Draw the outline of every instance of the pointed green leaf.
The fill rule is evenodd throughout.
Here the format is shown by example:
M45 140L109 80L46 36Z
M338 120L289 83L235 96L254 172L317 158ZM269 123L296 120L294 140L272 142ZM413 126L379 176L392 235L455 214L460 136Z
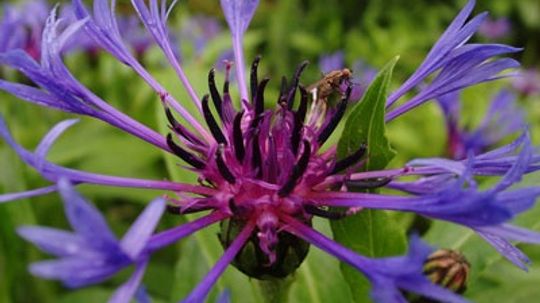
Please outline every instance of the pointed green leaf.
M384 168L395 155L385 135L385 107L387 92L391 77L397 58L395 58L381 70L366 92L361 102L354 107L345 123L344 129L338 145L338 155L342 158L356 151L363 143L367 143L368 155L367 160L363 170L374 170ZM336 241L368 257L381 257L402 254L406 248L406 240L404 230L391 219L389 214L383 211L363 210L357 214L338 221L332 221L332 230ZM370 302L369 295L369 282L358 271L342 263L342 272L351 289L355 302Z
M396 57L381 70L367 90L362 99L352 110L345 123L345 126L338 144L338 156L342 158L358 150L361 144L367 143L368 147L368 155L367 162L363 169L369 171L384 168L395 155L385 135L385 107L388 87L390 83L393 69L399 57Z

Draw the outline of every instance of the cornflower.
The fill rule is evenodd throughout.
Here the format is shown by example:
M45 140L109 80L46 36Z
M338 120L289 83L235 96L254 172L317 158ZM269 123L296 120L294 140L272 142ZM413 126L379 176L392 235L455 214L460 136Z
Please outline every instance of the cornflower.
M496 19L488 18L483 22L478 31L479 35L491 40L501 39L505 38L510 34L511 30L511 21L504 17Z
M226 251L184 302L202 302L229 263L253 278L283 277L292 273L303 261L310 243L347 263L366 276L372 285L371 297L378 302L404 302L402 290L445 302L466 302L460 296L429 281L422 273L422 267L431 250L416 237L412 237L408 255L383 258L370 258L360 255L310 227L313 216L335 219L356 212L361 208L405 211L462 225L475 231L518 266L525 268L526 258L509 240L539 243L540 235L506 223L516 215L530 208L540 193L540 187L509 189L524 174L538 169L539 156L534 154L527 131L512 144L461 160L437 159L418 159L401 168L360 172L353 172L373 156L365 153L371 142L363 142L342 159L338 159L336 145L321 149L344 116L353 89L350 83L344 92L335 92L341 99L333 109L321 98L312 99L299 80L307 63L300 64L289 83L284 82L275 109L265 109L265 90L270 78L258 79L259 56L254 60L248 76L245 72L242 39L259 3L255 0L221 0L221 5L231 31L235 71L240 100L234 103L228 78L232 67L228 64L222 91L218 90L213 69L208 74L208 94L200 97L194 89L175 55L169 37L166 22L172 8L167 2L131 0L137 13L179 78L206 127L165 89L136 59L122 40L112 6L105 0L95 0L92 15L79 0L72 0L77 21L64 27L53 9L45 26L41 62L37 62L23 51L11 51L0 55L0 62L25 74L36 86L0 81L0 88L26 101L50 108L100 119L165 151L174 154L199 175L200 184L138 179L104 175L71 169L46 161L46 155L52 144L75 120L62 121L50 131L33 152L16 143L2 119L0 134L25 162L54 184L26 192L1 195L0 202L60 191L64 200L67 216L75 232L68 235L58 231L20 229L20 234L41 248L61 258L48 264L47 270L36 264L32 272L43 277L62 280L66 285L81 286L100 282L129 265L137 267L132 276L111 298L111 302L127 302L138 292L145 265L154 252L219 221L229 232L220 238ZM499 78L502 71L519 65L514 59L493 57L520 51L507 45L467 43L487 15L483 13L468 20L475 3L471 0L455 18L419 67L386 101L388 112L383 118L389 122L427 101L475 84ZM139 75L159 95L172 132L163 136L113 108L75 79L61 60L61 48L82 29L112 55ZM70 185L83 183L164 190L176 193L178 198L169 199L168 211L180 214L199 212L208 212L194 221L150 235L164 208L164 201L158 199L150 204L120 242L115 240L96 211L74 192ZM346 191L350 187L369 189L385 187L401 190L409 195L396 195ZM478 175L503 176L491 189L480 190L473 178ZM427 81L421 90L403 102L397 102L414 88ZM425 177L413 182L399 182L398 178L411 175ZM257 264L243 262L242 255L256 254ZM96 262L99 266L79 271L88 262ZM254 251L244 251L247 242L256 243ZM293 259L287 252L292 248L296 251ZM178 116L192 127L187 129ZM345 210L337 213L328 207ZM89 239L94 230L98 235Z
M0 25L0 53L16 49L23 49L35 59L38 60L41 56L41 49L43 40L42 36L51 8L46 0L28 0L20 5L12 5L6 4ZM150 37L140 26L136 16L132 15L122 15L117 17L119 29L126 42L139 57L143 55L152 42ZM95 55L100 49L99 45L95 43L93 39L81 32L77 35L77 39L73 39L67 43L62 50L63 53L78 51L86 52L91 55ZM69 4L62 7L60 15L64 22L69 23L76 21L73 9Z
M477 154L487 151L492 147L499 145L501 141L510 135L518 133L525 127L524 114L517 104L515 94L507 89L503 89L494 96L484 117L478 125L473 129L467 129L461 126L459 119L461 116L460 92L455 92L439 97L437 101L443 112L445 119L447 131L447 153L451 158L458 159L464 159L470 151Z
M512 83L512 87L518 92L522 95L526 97L531 96L536 96L540 95L540 73L538 69L532 68L527 68L529 69L524 69L513 79Z

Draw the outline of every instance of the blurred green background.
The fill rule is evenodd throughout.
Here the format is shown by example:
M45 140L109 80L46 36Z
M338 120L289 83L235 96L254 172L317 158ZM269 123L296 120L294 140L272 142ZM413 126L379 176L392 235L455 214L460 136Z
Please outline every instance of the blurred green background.
M401 55L392 84L395 88L413 72L465 1L347 0L299 0L277 1L266 0L261 2L245 40L246 57L249 62L257 53L262 55L261 73L272 76L268 100L276 100L281 75L292 75L297 64L306 59L312 63L302 79L308 85L322 77L318 62L322 55L343 51L347 67L360 59L377 70L396 55ZM129 270L100 285L72 291L55 282L33 278L26 269L31 262L49 258L16 235L15 228L26 223L68 228L59 197L52 195L0 205L0 303L15 302L104 302L108 296L129 274ZM134 138L101 122L82 117L80 122L63 136L51 152L50 160L66 166L100 173L152 179L194 180L194 178L176 165L177 160ZM472 277L467 296L478 302L531 302L531 298L540 298L540 248L520 245L534 261L529 273L522 272L500 258L491 248L467 231L446 224L436 224L427 236L432 244L462 249L472 261ZM81 82L117 108L163 133L167 131L159 99L133 72L103 52L90 56L83 51L66 54L66 63ZM206 93L206 73L230 48L230 37L217 0L180 1L171 16L170 31L176 35L184 69L199 93ZM214 230L209 230L158 253L153 257L144 281L155 302L176 302L191 290L221 252ZM445 155L446 132L442 114L436 105L429 103L388 125L389 138L399 155L390 166L398 166L413 158ZM493 18L507 17L512 29L507 36L495 41L525 48L517 57L526 68L540 69L540 0L493 0L479 2L474 12L488 10ZM352 299L335 260L312 248L308 259L295 276L290 296L292 302L348 302ZM72 116L28 104L0 91L0 110L19 143L31 150L56 122ZM164 193L156 191L116 189L84 185L79 189L102 210L115 232L121 235L149 200ZM0 193L36 188L48 183L20 161L12 150L0 141ZM468 89L464 95L463 125L476 125L494 94L502 87L512 87L509 79ZM157 48L152 47L140 57L147 69L180 100L187 100L179 82ZM209 300L214 301L218 290L231 288L233 302L262 302L256 285L230 267ZM215 18L221 28L199 53L192 38L183 30L195 16ZM526 111L535 143L540 143L540 95L519 95L519 103ZM540 230L540 209L536 208L518 220L523 226ZM181 224L184 219L174 215L165 215L160 228ZM119 1L121 14L133 14L128 0ZM0 72L6 78L24 80L20 75L0 67ZM538 185L539 176L531 176L524 183ZM315 225L328 232L327 223L316 221ZM487 42L487 38L475 36L473 40ZM10 1L11 5L22 5L23 1ZM409 221L407 217L399 216L404 225Z

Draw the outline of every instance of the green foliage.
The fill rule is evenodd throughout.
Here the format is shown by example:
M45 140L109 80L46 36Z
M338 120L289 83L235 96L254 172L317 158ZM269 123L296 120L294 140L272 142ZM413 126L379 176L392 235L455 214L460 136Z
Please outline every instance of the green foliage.
M345 123L344 129L338 145L338 154L341 158L357 150L361 144L367 144L368 155L364 169L369 170L382 169L388 164L395 154L391 148L385 134L385 106L388 88L397 59L397 57L383 67L366 92L361 102L354 107ZM394 223L387 212L374 210L362 210L358 213L341 220L331 222L334 238L338 242L366 256L373 257L381 257L402 254L406 248L406 240L403 229L398 225ZM342 271L351 289L355 302L369 302L369 282L355 269L342 263Z
M367 144L367 155L366 163L363 169L367 171L382 169L391 161L395 154L386 138L385 129L385 107L387 94L393 70L398 58L395 58L384 67L381 70L370 86L367 90L362 99L352 110L345 123L345 126L340 140L338 144L338 157L342 158L356 151L363 144Z

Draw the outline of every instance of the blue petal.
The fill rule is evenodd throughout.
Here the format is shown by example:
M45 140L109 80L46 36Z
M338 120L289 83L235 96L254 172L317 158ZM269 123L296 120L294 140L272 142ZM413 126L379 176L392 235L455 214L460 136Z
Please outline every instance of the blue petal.
M502 180L491 190L496 191L501 191L506 189L516 182L520 181L523 175L526 171L531 161L533 153L533 149L529 138L525 138L522 149L515 162L513 165L504 176Z
M33 90L27 89L16 94L22 96L27 95L30 102L39 103L45 103L49 106L70 112L91 115L96 115L96 110L90 107L73 95L69 89L72 83L67 83L64 82L71 79L65 75L54 77L49 74L32 59L28 54L21 50L15 50L0 55L0 64L4 64L20 71L32 81L50 92L51 96L48 98L42 94L37 93L37 90ZM14 91L15 86L11 84L11 87L4 85L12 91Z
M136 265L136 268L134 272L131 276L129 280L124 283L115 291L111 297L108 302L111 303L129 303L136 293L142 280L145 271L149 260L144 260L144 261Z
M35 157L45 159L51 147L62 133L75 124L80 120L77 119L72 119L68 120L65 120L59 123L52 128L41 141L35 151ZM36 165L39 166L41 165Z
M31 264L30 271L32 274L43 278L61 280L67 287L79 287L100 282L110 277L120 270L127 263L123 262L112 262L106 263L100 258L89 259L89 258L70 257L58 260L44 261Z
M537 196L540 196L540 188L536 187L529 187L516 190L508 191L499 194L498 197L501 204L503 204L515 215L519 214L531 208L535 204Z
M525 243L540 244L540 233L539 233L526 229L509 224L501 224L503 225L486 227L479 228L479 230L485 232L499 236L509 240L521 242Z
M249 24L258 6L259 2L258 0L221 0L221 6L226 19L231 31L234 36L240 36L246 31Z
M41 250L60 257L77 255L87 253L92 248L87 245L86 241L79 236L75 234L61 230L44 227L25 226L17 229L17 233L26 240L32 243L41 249Z
M520 250L514 246L507 240L497 235L486 232L478 231L477 229L477 233L489 243L502 255L515 265L526 271L528 270L527 266L530 262L529 258Z
M464 26L465 22L471 13L475 5L475 0L470 0L455 18L446 30L432 48L422 63L415 72L408 78L404 84L389 97L387 106L391 105L407 92L440 67L443 62L445 56L447 56L449 52L460 45L462 45L469 39L480 24L481 20L471 20L468 26ZM478 15L475 19L480 19Z
M58 189L56 185L51 185L53 186L48 186L32 190L14 193L0 194L0 203L10 202L13 201L23 199L44 195L49 193L54 192Z
M115 253L120 250L120 248L115 237L109 228L103 217L99 211L76 192L69 182L65 179L61 179L58 183L59 190L64 202L65 212L70 224L75 231L99 251Z
M128 232L124 236L120 244L124 252L133 259L136 259L146 245L165 209L166 201L160 198L153 201L147 206L143 212L132 225Z
M5 91L19 98L32 103L43 106L48 107L55 108L67 112L74 112L73 108L62 101L56 97L45 92L37 88L26 85L0 80L0 89Z

